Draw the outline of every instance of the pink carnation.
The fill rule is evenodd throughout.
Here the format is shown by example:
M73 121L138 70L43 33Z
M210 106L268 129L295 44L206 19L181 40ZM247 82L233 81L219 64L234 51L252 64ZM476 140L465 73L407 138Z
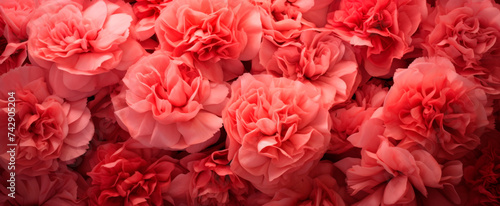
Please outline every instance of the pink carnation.
M408 150L400 147L391 143L388 138L383 135L384 131L383 121L379 119L370 119L362 125L360 132L348 138L354 146L361 148L361 159L353 158L346 158L334 164L346 173L346 181L353 196L361 192L368 194L360 201L354 205L365 205L369 204L377 205L416 204L416 190L426 198L428 194L427 188L436 188L445 190L450 194L456 193L453 185L457 185L462 177L462 163L456 160L450 161L443 165L439 164L430 153L422 149ZM456 204L460 203L460 197L455 202Z
M202 74L212 81L232 80L243 73L243 65L239 60L249 60L256 56L260 45L262 34L262 27L259 17L258 8L252 5L246 0L174 0L166 6L158 18L155 25L155 29L160 45L160 49L170 52L172 56L179 57L185 54L194 59L195 66L201 70Z
M182 150L194 146L203 144L205 148L218 139L214 135L222 126L221 110L227 100L228 88L225 83L212 83L203 76L197 68L193 66L192 61L187 58L172 60L165 51L158 51L145 57L130 68L123 80L124 86L120 94L112 98L118 120L133 138L146 146L172 150Z
M259 54L260 63L268 74L300 81L306 84L311 84L321 93L321 100L327 109L345 101L351 97L360 80L360 76L358 73L358 67L354 53L349 45L345 45L342 40L338 38L331 32L324 32L312 30L308 30L301 33L297 43L286 46L277 46L265 38Z
M389 91L385 100L383 114L387 126L386 135L401 141L406 148L418 145L423 147L438 158L451 159L459 158L479 145L479 138L485 126L489 124L487 117L490 110L486 106L486 97L483 91L476 88L474 83L456 73L453 65L448 59L435 57L437 58L418 58L406 69L401 69L396 72L394 78L394 84Z
M325 153L330 139L330 120L328 112L318 100L319 94L313 87L285 78L277 78L270 75L255 75L245 74L232 83L232 97L223 112L224 126L228 135L227 147L229 151L228 157L231 162L231 170L239 176L249 181L258 189L265 193L272 194L274 190L285 185L293 184L292 179L301 175L305 175Z
M103 87L118 83L125 70L145 53L144 49L134 40L130 36L129 28L133 20L130 5L123 2L112 3L106 0L83 3L85 6L72 2L48 2L38 9L33 20L28 23L28 33L29 37L28 44L29 56L32 63L49 70L49 81L56 94L67 99L74 100L93 95Z
M391 76L394 71L392 64L394 60L401 59L403 55L409 52L413 49L410 45L412 42L412 36L416 31L419 26L422 19L427 16L427 9L425 0L404 0L400 1L394 0L341 0L338 10L329 13L327 28L331 28L335 32L343 39L360 48L361 54L364 60L364 66L369 75L376 76Z
M173 202L171 195L167 192L171 186L172 179L184 172L177 164L178 161L172 158L168 152L157 149L137 149L135 145L130 143L123 144L109 144L101 145L97 150L95 158L97 161L92 170L88 174L91 179L91 183L89 191L88 190L91 205L152 205L159 206Z
M425 51L428 56L441 56L450 60L456 67L458 73L465 76L473 76L480 84L484 86L487 92L496 96L500 95L500 53L498 52L500 47L500 7L496 6L494 2L489 0L445 0L437 2L436 7L422 26L422 35L424 39L422 45Z
M15 108L15 142L8 142L7 136L4 138L0 138L3 145L10 143L17 144L16 149L16 173L34 175L45 174L49 171L55 171L58 167L59 161L71 161L85 153L89 143L94 133L94 126L90 119L90 112L86 106L86 99L70 102L52 94L50 89L47 85L45 75L45 70L34 66L25 66L10 71L0 77L0 115L4 120L8 119L8 108ZM2 147L1 160L2 164L9 162L9 155L6 153L7 147ZM9 126L7 121L0 122L0 131L7 133ZM14 92L15 102L9 105L9 92Z

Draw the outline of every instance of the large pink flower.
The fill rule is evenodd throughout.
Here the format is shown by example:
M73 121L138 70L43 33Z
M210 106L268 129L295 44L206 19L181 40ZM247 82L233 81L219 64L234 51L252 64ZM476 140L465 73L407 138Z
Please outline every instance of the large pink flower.
M192 63L189 59L181 59L171 60L167 52L158 51L153 54L142 59L130 68L123 80L124 86L120 94L113 98L113 102L118 119L124 128L129 131L131 136L146 146L174 150L182 150L194 145L204 144L206 147L213 143L214 134L222 127L221 111L227 99L228 91L226 84L209 82Z
M171 52L173 57L178 57L184 54L188 55L195 60L195 66L199 68L205 76L211 80L216 81L229 80L235 78L243 72L243 65L239 60L250 60L256 55L259 49L262 33L262 28L257 7L252 5L246 0L174 0L163 9L156 22L155 29L157 35L160 43L160 49Z
M495 7L494 1L486 0L444 0L437 3L435 8L427 20L422 25L422 33L424 40L422 44L428 56L442 56L448 58L457 68L457 72L462 75L475 77L486 89L488 93L500 95L500 7Z
M453 64L447 59L441 57L417 59L406 69L399 70L395 73L394 82L385 100L383 114L387 126L386 135L401 141L408 147L419 145L423 147L438 158L451 159L459 158L479 145L479 138L484 127L489 124L487 117L489 110L486 106L486 97L483 91L476 88L474 83L456 73Z
M298 80L306 84L312 84L321 94L321 99L326 109L350 99L355 89L359 83L360 77L358 73L358 67L354 53L349 45L345 45L342 40L336 37L333 32L325 31L306 30L300 33L298 42L285 46L277 46L269 40L264 39L259 55L260 63L264 68L267 73L280 77L284 77L295 80ZM253 70L259 69L256 65Z
M172 155L165 151L157 149L137 149L134 144L128 142L123 144L108 144L102 145L97 149L96 156L97 163L88 174L91 179L91 183L89 191L88 190L91 205L132 205L130 206L147 205L161 206L171 201L168 191L171 186L172 179L184 171L177 164L178 161L169 156Z
M45 70L34 66L27 66L12 70L0 77L0 116L5 120L7 120L9 108L15 107L15 121L10 122L15 124L14 136L15 142L8 142L7 136L0 140L3 145L10 143L17 144L16 149L16 173L34 175L45 174L49 171L57 170L59 161L68 161L73 160L85 152L94 133L94 127L90 119L90 112L86 106L86 99L70 102L52 94L50 89L47 85L45 77ZM7 147L2 147L1 160L2 164L8 162L9 158L6 153ZM0 131L7 135L9 126L7 121L0 122ZM15 102L9 106L9 97L8 92L15 92Z
M127 68L145 53L144 49L134 40L130 36L129 31L133 18L129 11L131 6L123 2L112 3L104 0L83 3L85 7L77 3L71 2L48 2L38 9L28 25L28 52L31 62L46 69L50 69L50 82L56 94L65 98L73 100L93 95L102 87L118 83Z
M59 170L35 177L23 175L15 175L15 198L10 198L7 194L11 193L9 182L4 181L0 187L0 205L18 206L29 205L65 205L84 206L88 205L86 197L86 190L88 186L84 179L78 174L68 169L65 165L61 165ZM1 176L3 180L10 180L10 171L4 171ZM4 185L6 182L8 185Z
M412 41L411 37L416 31L422 19L426 17L427 13L426 0L342 0L338 9L329 14L327 27L330 28L346 41L361 48L361 54L364 59L364 65L367 72L373 76L379 76L392 75L393 69L391 69L393 60L402 58L404 54L408 53L413 49L410 45Z
M277 78L270 75L255 75L245 74L232 84L232 97L223 112L224 126L228 135L229 158L231 162L231 168L235 174L249 181L261 191L272 194L276 188L286 185L292 184L291 179L306 174L324 154L330 139L330 121L328 112L318 100L319 94L313 87L285 78Z
M458 184L462 176L462 163L456 160L450 161L443 165L439 164L432 155L423 149L408 150L392 144L388 138L383 135L384 131L383 121L375 118L369 120L362 125L360 132L348 138L354 146L361 148L361 159L353 158L346 158L334 164L346 173L346 181L353 196L361 192L363 192L368 195L355 205L375 205L416 204L416 190L426 197L428 193L427 188L433 188L444 189L451 193L455 192L453 185Z

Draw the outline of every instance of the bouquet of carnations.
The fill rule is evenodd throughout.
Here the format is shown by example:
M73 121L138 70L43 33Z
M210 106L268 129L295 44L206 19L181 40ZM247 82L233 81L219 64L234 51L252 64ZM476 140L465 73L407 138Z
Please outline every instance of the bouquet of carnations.
M126 206L197 205L358 205L362 206L395 205L500 205L500 3L491 0L1 0L0 5L0 198L0 205L122 205Z

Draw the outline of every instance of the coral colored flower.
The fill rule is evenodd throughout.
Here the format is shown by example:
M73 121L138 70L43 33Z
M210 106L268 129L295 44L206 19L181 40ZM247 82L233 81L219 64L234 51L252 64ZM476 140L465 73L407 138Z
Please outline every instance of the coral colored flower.
M0 129L6 136L0 139L3 145L10 143L16 144L16 173L35 176L56 170L60 161L71 161L85 153L89 143L94 133L94 126L90 119L90 112L86 105L86 99L75 101L67 101L51 93L51 89L47 86L44 69L33 66L25 66L10 71L0 77L0 115L5 121L0 122ZM1 161L4 165L9 162L7 147L1 147ZM7 123L9 108L15 108L15 121L11 121L11 126ZM8 130L15 135L15 142L8 142L7 135ZM15 92L13 97L16 101L9 101L9 92ZM8 128L15 128L13 132Z
M450 160L459 158L479 145L479 138L485 126L489 124L487 117L490 110L486 106L486 97L483 91L476 88L474 83L456 73L453 64L447 59L440 57L417 59L406 69L397 70L394 77L394 84L389 91L385 100L383 114L387 126L386 135L402 141L406 148L417 145L421 146L438 158L442 158Z
M118 1L114 3L104 0L83 3L85 7L77 3L71 2L48 2L38 9L32 20L28 24L28 52L31 62L41 67L49 70L49 81L56 94L67 99L75 100L93 95L103 87L118 83L127 68L141 57L145 52L138 42L131 38L129 28L133 20L133 16L127 12L131 8L128 4Z
M391 67L393 60L402 58L404 54L408 53L413 49L410 45L412 42L412 36L416 31L419 26L422 19L427 16L427 9L425 0L342 0L338 9L329 14L327 28L331 28L335 32L343 39L361 48L361 55L364 60L364 66L369 75L376 76L383 76L387 75L391 76L394 71Z
M244 204L248 195L254 191L253 187L245 180L237 176L230 170L229 161L227 157L228 153L227 149L224 150L216 151L208 155L201 153L194 153L182 159L181 164L189 170L189 173L177 176L172 183L174 185L182 185L186 187L184 191L181 186L180 186L172 190L179 190L186 193L188 202L191 205L239 205Z
M128 131L133 139L137 140L146 146L172 150L182 150L193 146L202 144L206 147L214 143L214 135L222 126L221 112L227 99L228 91L226 84L209 82L192 63L189 59L181 59L171 60L169 54L163 51L159 51L143 58L130 68L123 80L124 86L120 94L112 98L118 120L123 127Z
M228 135L227 147L229 151L228 157L231 162L231 170L239 176L251 182L257 189L269 194L273 194L274 190L282 186L292 184L291 179L301 175L305 175L325 153L330 137L330 120L328 112L318 100L318 93L313 87L290 79L274 77L270 75L256 75L244 74L230 86L232 90L231 98L223 112L224 126Z
M86 190L88 186L84 179L78 174L68 169L65 165L61 165L59 169L50 173L38 176L34 176L18 175L14 176L15 180L15 185L12 186L15 189L14 198L7 195L11 192L9 182L5 181L0 186L0 204L3 205L19 206L28 205L67 205L84 206L88 205L86 197ZM9 169L2 173L2 179L7 180L11 178Z
M454 194L454 185L457 185L462 177L462 163L456 160L450 161L443 165L439 164L432 155L423 149L408 150L392 144L388 138L383 135L384 131L383 121L375 118L365 122L360 129L360 132L350 136L349 139L354 146L361 148L361 159L353 158L346 158L334 164L346 173L346 182L353 196L361 192L370 194L354 205L377 205L416 204L416 199L417 191L426 198L428 194L427 188L432 188L445 189Z
M327 109L345 101L351 97L355 89L359 83L360 77L358 73L358 67L354 53L350 46L344 44L342 40L336 37L333 32L323 31L308 30L301 32L298 43L285 46L277 46L265 38L259 54L260 63L268 74L300 81L306 84L312 84L321 94L321 100Z
M212 81L216 81L229 80L235 78L243 73L243 65L239 60L249 60L256 56L259 49L262 35L262 28L257 7L252 5L246 0L174 0L163 9L155 24L155 29L160 45L160 49L171 52L173 57L178 57L185 54L189 56L195 60L195 66L201 70L202 74Z
M465 76L472 76L483 86L489 94L500 95L500 52L499 54L500 46L500 7L496 6L494 2L489 0L445 0L437 2L436 7L427 20L422 23L422 35L424 40L421 45L428 56L440 56L448 58L456 67L458 73Z
M101 145L97 150L95 158L97 161L92 170L88 174L91 179L90 189L88 191L91 205L151 205L160 206L166 204L171 201L170 196L167 191L171 187L176 187L171 184L172 179L184 172L177 163L178 161L172 158L168 152L157 149L137 149L132 143L126 143L122 144L109 144Z

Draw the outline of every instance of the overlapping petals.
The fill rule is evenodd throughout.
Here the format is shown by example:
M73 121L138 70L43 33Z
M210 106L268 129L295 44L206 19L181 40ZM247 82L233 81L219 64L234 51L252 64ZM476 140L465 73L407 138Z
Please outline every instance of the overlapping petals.
M154 147L173 150L182 150L191 146L204 144L204 148L218 140L214 135L222 126L221 111L227 99L229 90L225 83L210 83L193 64L190 59L181 59L171 60L167 52L159 51L142 59L136 64L130 68L123 80L124 86L120 94L113 98L113 102L118 119L124 128L129 132L132 137L148 147Z
M47 84L44 70L38 67L32 66L25 66L10 71L0 77L0 89L2 93L0 97L1 111L1 116L7 118L8 107L13 107L8 105L8 92L15 92L15 108L16 112L15 119L15 131L16 155L16 173L21 174L34 175L47 174L47 172L56 170L60 161L71 161L85 153L89 143L94 133L94 126L90 119L90 112L86 105L86 99L70 102L52 94L50 89ZM7 147L2 147L3 153L1 157L3 164L9 162L9 155L6 153ZM7 131L8 126L7 121L1 123L1 131ZM4 138L1 141L7 145L8 138Z
M290 184L292 177L306 174L325 152L330 138L330 119L327 111L318 100L319 95L314 88L296 81L283 78L277 78L270 75L255 75L245 74L232 84L232 97L223 112L224 126L228 134L228 140L229 157L233 172L243 178L249 180L252 184L265 193L270 193L280 186Z

